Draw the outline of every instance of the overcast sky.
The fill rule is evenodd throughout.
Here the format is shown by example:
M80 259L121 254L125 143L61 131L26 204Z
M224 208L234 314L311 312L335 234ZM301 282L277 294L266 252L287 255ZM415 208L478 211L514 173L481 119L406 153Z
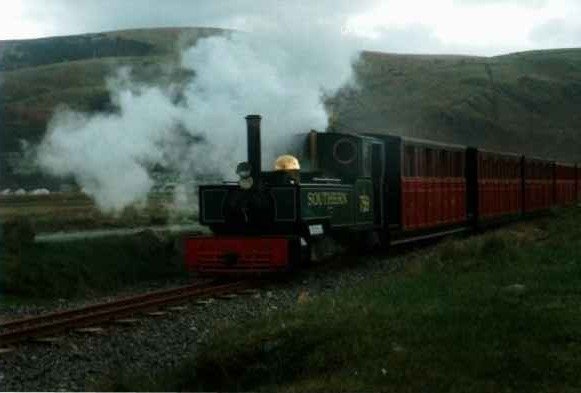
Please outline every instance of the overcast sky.
M412 53L458 53L492 55L522 50L569 47L581 47L581 0L366 0L350 1L346 0L276 1L254 0L17 0L2 0L0 11L0 40L74 34L133 28L183 26L211 26L252 31L263 25L288 22L288 15L295 15L291 23L326 23L339 34L354 36L361 40L362 49Z

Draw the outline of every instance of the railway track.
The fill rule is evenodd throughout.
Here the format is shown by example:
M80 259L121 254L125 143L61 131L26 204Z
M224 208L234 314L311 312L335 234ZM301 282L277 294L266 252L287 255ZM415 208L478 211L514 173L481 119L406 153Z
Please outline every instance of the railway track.
M51 313L9 321L0 324L0 347L2 347L29 339L49 336L65 332L70 329L85 327L129 316L139 312L149 311L167 305L183 302L192 298L197 298L209 296L216 296L233 293L249 288L250 284L244 280L235 282L223 283L209 282L156 291L136 296L127 297L112 301L69 310Z

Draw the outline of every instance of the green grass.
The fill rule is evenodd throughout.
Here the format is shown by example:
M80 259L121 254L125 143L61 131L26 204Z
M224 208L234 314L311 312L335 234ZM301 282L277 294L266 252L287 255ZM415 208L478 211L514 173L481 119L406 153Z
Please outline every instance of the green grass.
M144 235L115 237L55 243L34 243L24 247L20 252L9 253L0 251L1 262L0 287L4 295L10 295L5 304L16 301L27 301L37 299L77 297L119 289L143 281L183 276L185 272L173 249L173 239L169 238L162 241Z
M579 253L581 245L580 210L571 209L557 212L553 219L543 219L464 240L450 240L413 258L407 257L402 273L379 277L333 296L322 296L289 310L238 325L217 328L210 342L201 348L199 353L180 367L142 375L123 373L102 381L101 388L108 390L152 390L289 391L456 391L460 392L533 391L578 391L581 387L578 372L581 367L581 259Z
M173 202L173 195L169 193L152 193L148 196L146 205L142 208L134 206L127 207L116 215L100 212L92 200L86 195L75 192L37 196L5 196L0 199L0 222L5 223L21 218L30 221L36 233L48 232L116 228L123 228L156 225L164 225L176 220L185 221L193 221L196 217L192 214L181 213L176 217L171 217L170 206Z

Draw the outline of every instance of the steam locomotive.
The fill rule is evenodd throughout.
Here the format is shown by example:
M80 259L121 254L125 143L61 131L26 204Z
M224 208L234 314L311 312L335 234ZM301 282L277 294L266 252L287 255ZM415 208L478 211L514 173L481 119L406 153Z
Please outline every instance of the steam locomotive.
M185 238L185 263L189 270L205 273L281 272L290 270L311 257L318 244L325 239L333 239L341 244L363 239L380 247L469 230L514 219L544 211L556 205L575 204L581 197L580 177L581 168L573 163L556 162L514 154L494 152L476 148L384 134L352 134L312 131L304 136L304 146L297 156L286 155L277 158L273 172L261 170L260 115L246 116L248 161L237 166L238 182L200 186L199 191L199 221L211 229L213 236ZM310 164L308 170L300 168L300 161Z

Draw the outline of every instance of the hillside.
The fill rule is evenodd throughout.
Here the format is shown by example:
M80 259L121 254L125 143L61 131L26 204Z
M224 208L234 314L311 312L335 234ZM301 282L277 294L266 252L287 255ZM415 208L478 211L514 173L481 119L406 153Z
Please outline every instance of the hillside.
M581 49L527 52L495 57L405 55L365 52L356 68L359 88L341 91L337 96L328 100L335 129L348 132L360 130L395 133L496 149L571 160L581 160L581 111ZM164 66L176 62L177 49L190 45L201 37L220 33L224 30L205 28L145 29L32 40L0 42L0 98L0 189L49 181L38 176L34 169L22 164L22 139L34 143L42 137L47 122L56 105L65 104L80 110L98 111L110 109L109 98L105 89L105 78L121 65L132 65L134 77L145 82L168 83L193 77L190 73Z
M71 36L63 36L26 40L14 40L0 41L0 71L9 71L27 67L31 67L77 60L100 58L107 57L146 56L170 53L181 47L188 46L195 43L197 39L221 33L225 30L214 28L160 28L156 29L146 29L124 30L92 34L86 34Z
M462 144L469 144L507 151L522 152L533 155L573 160L581 159L581 49L558 50L527 52L489 58L482 57L397 55L367 52L358 68L360 87L359 91L345 91L332 101L339 129L364 129L390 132Z
M161 28L117 31L104 33L14 41L0 41L0 189L23 187L28 188L46 186L57 188L59 181L40 174L25 158L22 141L36 143L43 137L48 121L57 105L63 104L75 109L85 111L98 111L109 110L109 98L105 85L106 78L123 65L131 66L136 80L161 84L178 81L189 76L189 72L176 70L164 65L175 64L180 49L194 44L200 38L223 33L223 29L209 28Z

